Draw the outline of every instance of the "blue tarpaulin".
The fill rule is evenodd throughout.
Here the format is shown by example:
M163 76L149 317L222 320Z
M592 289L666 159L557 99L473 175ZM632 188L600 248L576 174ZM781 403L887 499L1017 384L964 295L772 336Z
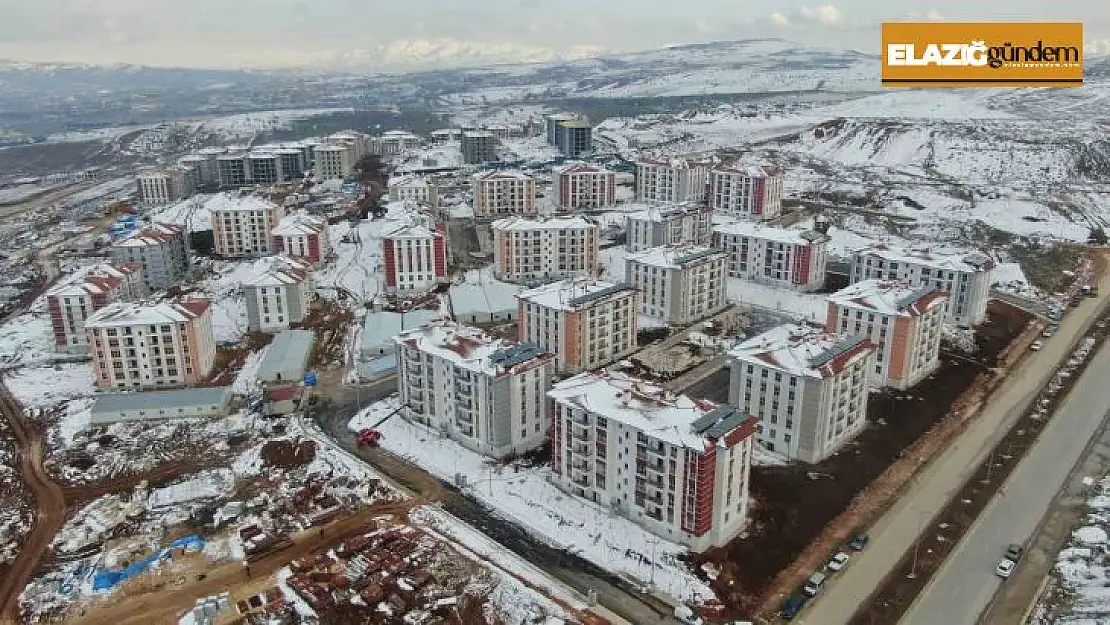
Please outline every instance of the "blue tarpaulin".
M173 550L180 548L192 551L201 550L204 545L203 539L195 534L175 540L168 547L141 560L137 561L122 569L100 571L95 575L93 585L94 590L101 590L113 588L120 583L144 572L157 562L172 556Z

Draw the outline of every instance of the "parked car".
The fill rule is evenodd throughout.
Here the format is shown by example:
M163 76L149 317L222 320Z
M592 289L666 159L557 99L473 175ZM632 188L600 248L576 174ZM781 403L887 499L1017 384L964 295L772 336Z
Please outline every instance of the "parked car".
M809 597L802 593L794 593L786 599L780 608L780 616L787 621L792 620L801 611Z
M850 559L850 555L844 551L840 551L833 556L828 563L828 568L834 572L839 571L846 567Z
M1030 351L1040 351L1043 347L1043 341L1038 340L1033 342L1030 346Z
M869 537L865 534L858 534L853 537L849 544L850 548L855 551L861 551L866 547L869 541Z
M1015 544L1010 544L1005 552L1004 557L1011 560L1016 563L1023 557L1024 549L1021 545Z
M696 615L690 607L680 604L674 608L674 616L677 620L685 625L703 625L703 619Z
M811 597L815 596L819 593L827 579L827 575L822 572L815 572L809 576L803 588L804 593Z
M1016 563L1009 559L1001 558L996 568L996 575L1003 579L1008 579L1011 575Z
M1051 338L1054 334L1055 333L1052 327L1047 327L1042 333L1042 337L1045 338Z

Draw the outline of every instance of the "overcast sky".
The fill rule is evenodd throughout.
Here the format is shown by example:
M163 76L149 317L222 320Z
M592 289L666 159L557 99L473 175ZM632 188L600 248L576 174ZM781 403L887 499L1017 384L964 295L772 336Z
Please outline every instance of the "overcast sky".
M0 0L0 58L10 60L148 64L199 67L256 67L337 66L368 58L375 69L400 69L490 61L533 61L654 48L670 44L758 37L782 37L805 43L878 52L878 23L891 19L919 18L979 20L996 19L1083 20L1087 39L1102 53L1110 49L1110 0L1013 0L1003 3L993 0L933 0L927 4L900 0L843 0L834 4L729 0ZM986 8L1005 4L1009 14Z

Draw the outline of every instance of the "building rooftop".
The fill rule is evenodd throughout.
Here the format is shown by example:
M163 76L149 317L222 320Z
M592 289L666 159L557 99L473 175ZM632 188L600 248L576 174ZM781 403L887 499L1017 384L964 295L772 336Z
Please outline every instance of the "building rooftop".
M536 345L493 338L480 329L462 325L449 321L440 321L402 333L395 338L396 342L452 362L457 366L474 372L495 377L508 375L540 365L554 358L553 354L545 352Z
M211 301L204 298L181 298L171 302L155 303L132 303L118 302L110 304L92 313L85 321L85 327L106 327L172 324L189 321L206 313L210 310Z
M423 177L409 174L396 177L390 179L387 186L390 188L399 187L424 188L431 186L427 179Z
M311 276L311 264L306 260L283 254L262 258L254 263L254 272L242 282L242 286L253 287L287 286L302 283Z
M371 349L386 345L392 345L395 337L406 331L422 327L439 319L441 315L437 310L418 309L407 312L376 311L367 315L363 324L362 343L363 349Z
M119 263L118 266L108 263L102 263L97 265L82 268L58 282L46 292L47 296L61 297L75 295L91 295L106 294L117 288L129 277L142 270L142 265L138 263Z
M276 209L277 205L270 201L255 195L243 195L228 193L222 193L213 196L203 204L205 209L212 213L221 212L256 211L266 211Z
M894 248L881 244L860 249L855 252L856 256L871 256L881 258L888 261L901 262L954 272L970 273L991 271L995 266L995 262L988 256L981 253L951 252L933 251L929 249L916 249Z
M744 221L730 222L713 226L714 233L761 239L779 243L802 246L819 243L828 242L831 237L813 230L798 230L782 228Z
M558 168L554 172L555 175L567 175L579 173L587 173L615 175L611 170L601 166L580 162L578 163L570 163Z
M169 242L176 237L185 235L185 227L181 225L158 223L157 222L126 235L112 245L119 247L141 247L159 245Z
M626 214L626 218L630 220L660 222L664 219L697 213L710 211L709 207L693 202L688 203L666 204L650 206L644 210L628 213Z
M729 352L730 356L740 361L773 367L794 376L817 378L829 377L840 371L849 363L874 349L871 341L865 337L849 337L825 332L822 328L788 324L777 327L744 341Z
M695 159L677 158L665 160L657 159L647 159L637 162L637 166L666 167L678 169L689 169L709 166L706 162Z
M601 371L581 374L555 384L548 394L555 402L582 409L641 431L648 436L676 445L699 451L703 451L724 435L738 427L745 427L749 435L754 433L756 419L731 407L672 393L662 387L616 371Z
M739 174L754 178L761 178L781 176L782 172L779 168L773 166L752 164L736 163L722 163L714 167L711 171L720 173Z
M275 335L274 339L266 350L260 363L256 375L257 379L265 381L279 379L279 374L294 368L300 369L307 365L313 346L316 334L310 330L283 330ZM284 380L288 382L296 382L300 380Z
M524 291L517 295L519 299L553 309L568 311L589 307L610 299L632 295L637 291L631 284L589 280L565 280L544 285L537 288Z
M327 230L328 225L325 219L302 212L300 212L284 216L271 232L271 235L278 236L291 236L320 234Z
M416 223L404 223L384 229L380 235L382 239L426 239L441 236L440 232L435 232L425 225Z
M544 219L543 218L531 219L517 216L494 221L491 226L494 231L502 231L515 230L520 231L543 230L559 230L593 228L600 228L596 223L580 215L575 216Z
M716 249L702 246L665 246L658 247L627 255L626 261L635 262L646 265L668 269L676 269L696 263L716 258L727 259L727 253Z
M159 418L158 411L175 411L179 408L187 409L197 406L225 406L230 399L232 392L231 387L216 387L212 388L195 388L168 390L160 390L126 393L109 393L97 395L92 406L90 420L91 425L124 421L141 421L148 417L143 415L122 414L137 411L150 411L155 412L149 418ZM185 418L197 416L185 414Z
M938 305L942 305L949 298L946 293L932 287L916 287L907 281L866 280L851 285L829 296L828 301L836 305L870 310L886 315L917 316Z
M493 139L496 137L493 133L485 131L477 131L473 130L463 132L462 135L465 138L488 138Z
M492 170L478 173L473 176L474 182L496 181L505 180L533 181L532 177L518 170Z

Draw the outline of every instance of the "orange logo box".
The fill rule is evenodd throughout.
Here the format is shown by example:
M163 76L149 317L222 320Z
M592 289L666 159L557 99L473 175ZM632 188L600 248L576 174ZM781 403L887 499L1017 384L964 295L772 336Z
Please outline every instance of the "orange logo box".
M1031 23L1015 22L995 23L900 22L882 24L882 85L896 87L1078 87L1083 85L1083 31L1081 23Z

